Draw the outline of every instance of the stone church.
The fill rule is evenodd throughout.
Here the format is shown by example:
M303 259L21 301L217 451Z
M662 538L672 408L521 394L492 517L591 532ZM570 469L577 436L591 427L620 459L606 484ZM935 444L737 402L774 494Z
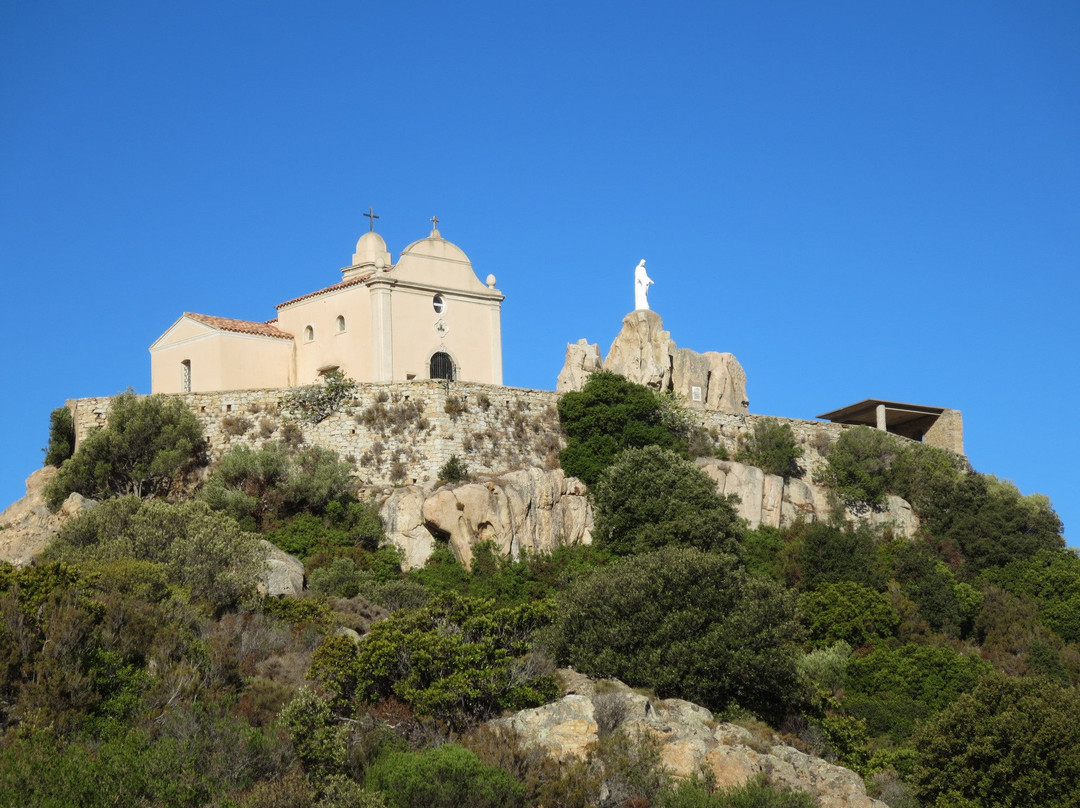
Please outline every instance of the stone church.
M435 217L430 235L405 247L394 264L383 238L373 230L375 216L369 210L372 226L358 240L351 264L341 269L341 281L276 305L277 316L262 323L186 312L150 346L153 393L180 393L287 387L311 383L328 371L339 370L358 382L383 382L434 378L502 385L501 308L502 296L491 273L481 283L464 251L440 236Z

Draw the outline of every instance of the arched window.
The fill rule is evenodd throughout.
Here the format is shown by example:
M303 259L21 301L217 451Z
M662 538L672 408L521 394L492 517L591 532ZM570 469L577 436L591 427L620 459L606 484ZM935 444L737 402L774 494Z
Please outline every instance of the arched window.
M447 353L443 352L437 352L430 358L430 371L429 378L436 379L454 380L454 366L453 361Z
M312 341L314 338L314 331L313 326L309 325L304 328L304 337L305 341Z
M186 393L191 392L192 385L191 364L191 360L183 360L181 363L181 392Z
M343 315L339 315L336 320L337 330L340 333L345 331L346 329L345 319Z

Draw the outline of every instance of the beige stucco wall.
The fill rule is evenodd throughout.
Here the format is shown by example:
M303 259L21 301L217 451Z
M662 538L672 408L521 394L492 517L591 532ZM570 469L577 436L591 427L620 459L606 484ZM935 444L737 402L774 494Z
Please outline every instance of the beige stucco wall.
M312 383L320 374L321 369L336 366L352 379L367 380L372 378L372 363L370 317L370 292L362 283L309 298L278 309L278 328L294 335L296 368L295 373L296 384ZM345 331L338 331L337 320L339 316L345 317ZM305 329L310 325L314 332L314 340L305 339Z
M292 361L292 343L288 340L220 331L182 317L151 349L152 393L178 393L182 391L182 361L190 361L192 392L283 387L294 383L291 373Z

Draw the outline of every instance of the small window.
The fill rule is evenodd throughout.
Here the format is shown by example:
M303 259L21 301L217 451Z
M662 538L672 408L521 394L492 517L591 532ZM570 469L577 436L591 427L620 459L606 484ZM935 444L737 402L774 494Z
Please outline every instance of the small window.
M314 338L314 331L313 326L309 325L304 328L304 337L305 341L312 341Z
M187 393L191 392L192 385L191 366L191 360L183 360L181 363L181 392Z
M431 356L430 365L430 371L429 378L434 379L442 379L450 381L454 381L454 368L453 361L447 353L443 352L437 352Z
M336 319L337 332L341 333L346 331L346 325L344 316L340 315Z
M436 313L442 315L446 309L446 302L444 298L441 294L436 294L433 298L433 308Z

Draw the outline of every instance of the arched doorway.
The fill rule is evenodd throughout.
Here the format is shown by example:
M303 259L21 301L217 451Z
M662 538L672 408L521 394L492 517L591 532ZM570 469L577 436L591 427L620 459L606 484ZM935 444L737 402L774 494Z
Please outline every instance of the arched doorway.
M446 352L435 352L430 359L429 378L434 379L444 379L450 381L454 381L454 366L452 358Z

